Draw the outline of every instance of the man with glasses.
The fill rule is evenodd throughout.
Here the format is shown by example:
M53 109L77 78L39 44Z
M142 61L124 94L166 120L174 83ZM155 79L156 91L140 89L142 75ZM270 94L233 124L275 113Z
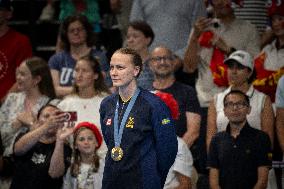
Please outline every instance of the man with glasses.
M242 92L237 90L231 90L225 97L223 102L224 104L224 110L225 116L229 119L229 123L225 131L217 133L212 139L210 144L208 157L209 175L209 182L212 189L218 188L227 189L253 189L251 188L264 189L267 187L268 175L269 168L271 165L271 144L268 135L261 131L250 127L247 121L247 115L250 113L251 109L248 96Z
M171 50L165 47L157 47L152 51L151 56L150 68L152 69L154 75L153 88L160 91L172 94L175 99L178 103L180 113L179 118L176 122L176 134L184 140L190 148L199 135L200 119L200 108L195 90L191 87L181 83L177 82L174 75L176 64L175 58Z
M173 55L172 51L165 47L157 47L151 52L150 67L152 70L154 75L153 88L156 90L171 94L178 104L179 111L179 115L177 119L175 119L176 133L178 137L179 143L179 149L175 164L174 164L169 173L166 182L164 189L176 187L178 185L179 188L188 188L191 184L192 170L191 169L192 164L191 155L189 156L186 154L190 154L189 149L193 144L199 135L200 119L199 111L200 107L197 98L195 90L191 87L181 83L177 82L174 74L177 62L176 63L176 58L178 58ZM186 158L191 157L188 159Z
M173 54L172 51L165 47L158 47L153 50L151 54L150 67L152 69L154 76L153 86L154 90L158 90L170 94L174 97L178 104L179 108L179 118L175 120L175 128L177 136L181 137L187 146L191 149L196 167L196 160L199 155L199 150L194 143L199 136L200 122L200 108L195 90L189 86L176 81L174 73L176 69L176 65L177 63L176 58ZM189 175L184 175L183 172L175 170L175 174L177 175L181 187L184 184L180 181L185 181Z

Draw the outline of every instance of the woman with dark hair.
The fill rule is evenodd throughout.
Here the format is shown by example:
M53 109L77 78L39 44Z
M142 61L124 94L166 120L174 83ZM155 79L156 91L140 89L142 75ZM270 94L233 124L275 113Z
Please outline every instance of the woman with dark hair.
M27 127L33 127L33 123L38 112L40 108L44 105L51 99L55 98L55 93L51 75L47 62L41 58L37 57L34 57L24 60L17 69L16 74L16 79L18 90L21 92L15 93L10 93L1 107L0 112L0 128L4 151L3 156L7 157L11 156L12 152L12 144L20 128L23 129ZM5 188L2 184L0 178L0 185Z
M149 47L153 41L154 39L154 33L151 27L146 22L142 21L132 21L134 22L130 22L127 32L127 46L132 49L138 52L142 59L143 65L141 73L138 79L137 80L138 86L139 86L145 89L151 90L153 89L152 85L154 78L153 74L149 66L149 57L150 59Z
M86 121L93 123L98 126L99 130L101 131L99 110L100 104L104 97L108 96L109 92L105 84L98 60L91 55L86 56L81 58L77 61L74 71L74 81L73 92L69 95L64 98L58 105L59 108L64 111L77 111L77 123L81 122ZM103 159L105 155L107 150L104 142L102 146L99 150L98 153Z
M90 54L94 57L98 57L102 71L104 77L109 68L106 56L101 50L94 48L94 35L91 24L90 24L85 16L81 15L74 15L66 18L62 24L60 32L60 39L62 43L63 47L63 51L57 53L50 58L49 63L54 84L57 96L62 97L71 93L72 91L73 77L73 73L76 62L78 60L82 57Z

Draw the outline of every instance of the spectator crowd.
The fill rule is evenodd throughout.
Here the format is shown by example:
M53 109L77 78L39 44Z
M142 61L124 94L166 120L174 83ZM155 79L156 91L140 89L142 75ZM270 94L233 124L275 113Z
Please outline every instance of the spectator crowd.
M46 60L35 53L30 38L9 26L14 12L11 0L0 0L0 189L160 189L284 189L284 0L103 0L60 0L59 24L55 53ZM54 0L47 0L39 19L46 21L54 19Z

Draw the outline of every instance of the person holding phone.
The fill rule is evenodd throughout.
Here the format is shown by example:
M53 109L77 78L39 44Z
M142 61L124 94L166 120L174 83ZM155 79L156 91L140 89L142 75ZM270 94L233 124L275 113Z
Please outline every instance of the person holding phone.
M26 133L23 133L17 136L14 146L15 171L10 189L18 189L22 188L29 189L51 189L49 188L60 189L63 181L63 176L69 166L71 158L71 148L65 144L65 140L73 131L73 127L63 127L63 122L65 121L64 114L59 114L60 110L55 106L48 104L40 108L38 115L37 114L36 128Z
M168 107L154 94L137 86L137 80L142 68L142 60L140 56L136 51L129 48L120 48L112 56L110 64L110 74L114 86L118 88L118 92L105 98L102 102L100 108L101 124L104 138L109 149L106 156L103 180L102 185L102 189L112 189L114 186L118 189L156 188L155 189L163 188L168 172L175 160L177 152L177 140L175 132L175 127Z
M101 72L99 61L89 54L81 58L77 62L74 71L74 81L73 92L69 95L64 98L58 105L61 110L66 112L67 111L76 112L77 116L77 120L74 122L77 124L81 122L89 122L95 124L101 133L100 117L99 110L100 104L104 97L106 97L109 93L108 89L105 84L103 76ZM102 146L98 151L99 157L104 158L107 150L104 140Z

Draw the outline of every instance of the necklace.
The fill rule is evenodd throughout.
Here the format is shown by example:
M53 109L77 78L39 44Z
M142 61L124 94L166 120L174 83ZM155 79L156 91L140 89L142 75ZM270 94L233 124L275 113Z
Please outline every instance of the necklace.
M124 100L121 95L120 97L124 105L126 103L133 97L131 96L127 99Z
M120 98L122 102L122 104L119 112L118 119L119 123L121 121L122 117L125 107L127 107L128 103L132 97L131 95L128 99L124 100L120 95Z
M90 107L93 102L93 100L94 96L86 98L82 98L80 99L80 103L83 107L84 110L85 108L85 110L89 108L90 108Z
M24 109L27 111L31 111L33 107L36 103L36 101L28 100L30 99L25 98L24 103Z

